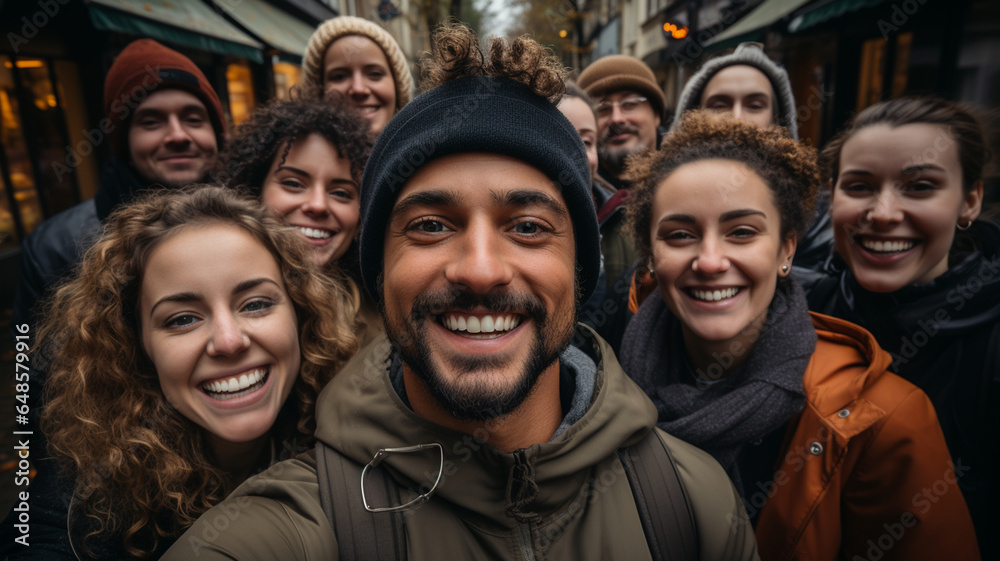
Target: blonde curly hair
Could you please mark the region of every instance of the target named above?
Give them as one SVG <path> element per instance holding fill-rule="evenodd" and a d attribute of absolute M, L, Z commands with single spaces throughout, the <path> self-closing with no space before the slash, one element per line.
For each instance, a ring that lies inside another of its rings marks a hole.
<path fill-rule="evenodd" d="M 819 178 L 815 149 L 796 142 L 784 128 L 762 128 L 710 112 L 694 110 L 686 113 L 677 129 L 665 136 L 659 149 L 636 155 L 628 161 L 627 175 L 634 180 L 627 203 L 629 227 L 640 260 L 644 261 L 652 255 L 650 237 L 653 200 L 658 187 L 666 177 L 685 164 L 710 159 L 722 159 L 743 163 L 764 180 L 773 193 L 773 199 L 780 212 L 782 237 L 803 231 L 811 218 L 818 192 Z"/>
<path fill-rule="evenodd" d="M 144 269 L 152 250 L 170 235 L 193 224 L 220 223 L 238 226 L 259 241 L 274 255 L 295 310 L 301 351 L 301 368 L 290 397 L 269 433 L 279 446 L 302 447 L 310 443 L 315 425 L 315 404 L 318 393 L 357 348 L 354 319 L 358 303 L 337 279 L 317 272 L 300 240 L 253 199 L 231 189 L 214 186 L 192 186 L 185 189 L 154 192 L 112 213 L 102 237 L 86 254 L 72 278 L 58 289 L 48 304 L 38 337 L 50 360 L 41 426 L 48 438 L 49 453 L 57 459 L 61 469 L 75 479 L 75 492 L 91 531 L 86 536 L 121 533 L 128 553 L 142 558 L 156 549 L 160 537 L 175 537 L 241 482 L 217 467 L 207 446 L 204 430 L 173 408 L 163 396 L 156 370 L 142 348 L 137 312 Z"/>

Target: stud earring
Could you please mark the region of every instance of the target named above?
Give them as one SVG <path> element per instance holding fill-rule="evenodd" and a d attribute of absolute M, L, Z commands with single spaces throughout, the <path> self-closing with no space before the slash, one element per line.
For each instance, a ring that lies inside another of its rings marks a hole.
<path fill-rule="evenodd" d="M 789 269 L 788 265 L 782 265 L 781 269 L 783 273 L 787 273 Z"/>

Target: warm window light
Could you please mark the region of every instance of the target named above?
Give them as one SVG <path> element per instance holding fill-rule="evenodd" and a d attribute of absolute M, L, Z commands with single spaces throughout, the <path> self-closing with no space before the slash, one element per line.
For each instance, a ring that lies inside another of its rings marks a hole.
<path fill-rule="evenodd" d="M 41 68 L 43 65 L 43 60 L 17 60 L 15 65 L 19 68 Z"/>
<path fill-rule="evenodd" d="M 562 38 L 566 38 L 568 34 L 568 32 L 564 29 L 559 31 L 559 36 Z"/>
<path fill-rule="evenodd" d="M 677 27 L 676 25 L 669 22 L 663 23 L 663 30 L 665 34 L 670 34 L 671 37 L 675 39 L 682 39 L 687 36 L 688 32 L 688 27 L 686 26 Z"/>

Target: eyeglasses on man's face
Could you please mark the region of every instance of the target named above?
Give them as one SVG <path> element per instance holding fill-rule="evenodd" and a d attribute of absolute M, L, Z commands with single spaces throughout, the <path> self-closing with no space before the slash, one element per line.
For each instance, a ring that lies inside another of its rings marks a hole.
<path fill-rule="evenodd" d="M 597 116 L 600 118 L 610 117 L 615 106 L 618 106 L 620 110 L 623 114 L 630 114 L 637 110 L 640 106 L 648 101 L 646 97 L 636 96 L 617 101 L 603 101 L 597 105 L 596 110 Z"/>

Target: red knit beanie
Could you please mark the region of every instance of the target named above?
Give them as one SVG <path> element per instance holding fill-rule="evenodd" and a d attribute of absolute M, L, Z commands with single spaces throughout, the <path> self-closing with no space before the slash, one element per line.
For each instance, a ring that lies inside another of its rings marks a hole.
<path fill-rule="evenodd" d="M 189 58 L 151 39 L 140 39 L 129 44 L 118 56 L 106 76 L 104 87 L 104 108 L 110 123 L 107 127 L 112 140 L 112 150 L 118 157 L 126 157 L 128 153 L 127 145 L 128 131 L 131 118 L 139 104 L 154 91 L 164 89 L 180 89 L 195 95 L 206 107 L 215 132 L 218 145 L 221 151 L 226 130 L 221 103 L 218 96 L 202 72 Z"/>

